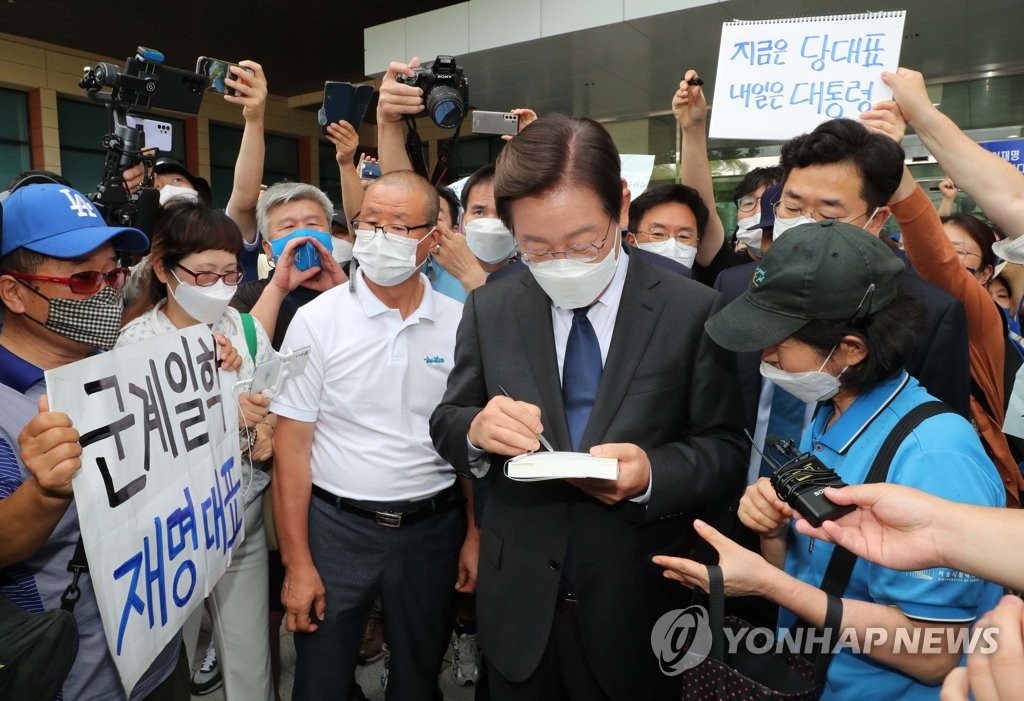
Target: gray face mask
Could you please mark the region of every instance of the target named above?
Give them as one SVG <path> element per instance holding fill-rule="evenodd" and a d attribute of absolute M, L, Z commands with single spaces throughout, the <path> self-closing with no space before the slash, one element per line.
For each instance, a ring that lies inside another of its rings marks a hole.
<path fill-rule="evenodd" d="M 107 286 L 95 294 L 85 299 L 49 298 L 31 286 L 25 285 L 48 302 L 49 309 L 46 321 L 41 323 L 43 327 L 56 334 L 101 350 L 109 350 L 114 347 L 119 334 L 123 312 L 123 299 L 120 291 Z"/>

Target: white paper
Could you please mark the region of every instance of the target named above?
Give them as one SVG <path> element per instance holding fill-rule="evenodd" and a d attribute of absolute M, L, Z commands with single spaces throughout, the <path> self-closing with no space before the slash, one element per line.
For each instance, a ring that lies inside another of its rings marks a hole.
<path fill-rule="evenodd" d="M 601 458 L 582 453 L 556 451 L 552 452 L 545 451 L 520 455 L 507 461 L 505 468 L 506 477 L 518 481 L 537 481 L 554 479 L 583 478 L 609 479 L 614 480 L 618 478 L 618 460 L 614 458 Z"/>
<path fill-rule="evenodd" d="M 640 196 L 646 190 L 651 179 L 655 162 L 655 156 L 644 154 L 620 154 L 621 166 L 621 177 L 626 180 L 633 200 Z"/>
<path fill-rule="evenodd" d="M 130 692 L 146 669 L 210 592 L 231 561 L 232 552 L 245 536 L 236 402 L 230 390 L 237 376 L 216 370 L 215 341 L 207 328 L 197 325 L 173 334 L 163 335 L 86 359 L 45 373 L 50 409 L 67 413 L 81 434 L 82 466 L 72 482 L 90 574 L 108 645 L 126 692 Z"/>
<path fill-rule="evenodd" d="M 879 101 L 891 98 L 892 92 L 881 80 L 882 70 L 895 71 L 898 67 L 906 11 L 892 11 L 861 14 L 745 22 L 737 21 L 723 24 L 709 135 L 713 138 L 784 140 L 809 131 L 822 122 L 839 117 L 853 118 Z"/>

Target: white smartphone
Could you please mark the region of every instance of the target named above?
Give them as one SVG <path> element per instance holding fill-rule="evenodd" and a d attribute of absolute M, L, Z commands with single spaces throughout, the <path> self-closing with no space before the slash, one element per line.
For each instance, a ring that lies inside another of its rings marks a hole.
<path fill-rule="evenodd" d="M 519 116 L 509 112 L 495 112 L 474 110 L 472 120 L 472 132 L 481 134 L 514 135 L 518 133 L 519 125 Z"/>
<path fill-rule="evenodd" d="M 280 354 L 258 365 L 255 369 L 249 392 L 253 394 L 262 392 L 269 400 L 278 395 L 288 377 L 300 374 L 304 371 L 310 350 L 308 346 L 297 350 Z"/>

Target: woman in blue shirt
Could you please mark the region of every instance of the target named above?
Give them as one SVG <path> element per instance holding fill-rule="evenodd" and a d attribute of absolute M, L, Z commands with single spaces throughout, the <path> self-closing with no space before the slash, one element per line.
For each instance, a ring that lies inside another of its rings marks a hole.
<path fill-rule="evenodd" d="M 863 482 L 878 451 L 899 420 L 918 405 L 935 400 L 903 369 L 904 360 L 913 352 L 921 319 L 916 303 L 897 289 L 896 276 L 904 267 L 883 242 L 855 226 L 828 220 L 793 228 L 763 258 L 745 294 L 707 322 L 707 331 L 717 343 L 734 351 L 762 350 L 762 374 L 802 401 L 821 403 L 801 442 L 801 451 L 812 453 L 849 485 Z M 843 597 L 841 640 L 858 640 L 859 652 L 846 648 L 832 658 L 823 699 L 897 698 L 902 699 L 938 699 L 942 678 L 961 663 L 966 646 L 949 642 L 966 639 L 970 623 L 999 603 L 1001 587 L 946 567 L 903 573 L 858 559 Z M 796 532 L 791 508 L 780 500 L 766 477 L 747 488 L 737 511 L 743 524 L 760 535 L 761 556 L 745 549 L 698 521 L 697 532 L 719 551 L 727 595 L 760 595 L 780 605 L 779 634 L 794 628 L 798 619 L 822 629 L 828 600 L 820 586 L 834 546 Z M 1004 505 L 1003 487 L 971 424 L 951 411 L 925 420 L 902 442 L 891 463 L 887 479 L 959 502 L 991 506 Z M 707 589 L 706 567 L 690 560 L 658 557 L 667 577 Z"/>

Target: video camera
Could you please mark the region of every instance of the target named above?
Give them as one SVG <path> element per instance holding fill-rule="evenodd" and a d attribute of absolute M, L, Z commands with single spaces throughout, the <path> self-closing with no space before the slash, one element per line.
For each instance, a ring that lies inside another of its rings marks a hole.
<path fill-rule="evenodd" d="M 398 75 L 396 81 L 423 89 L 426 111 L 437 126 L 444 129 L 453 129 L 459 126 L 466 116 L 469 92 L 467 79 L 464 74 L 464 70 L 456 65 L 454 56 L 438 55 L 431 67 L 422 67 L 413 69 L 415 74 L 411 77 L 403 75 Z"/>
<path fill-rule="evenodd" d="M 135 56 L 127 58 L 123 72 L 117 65 L 102 62 L 93 67 L 86 67 L 79 85 L 95 101 L 106 104 L 110 117 L 111 131 L 101 140 L 107 151 L 103 175 L 96 191 L 89 196 L 111 226 L 132 226 L 149 233 L 159 207 L 159 194 L 153 186 L 153 155 L 144 155 L 145 139 L 142 123 L 130 126 L 127 119 L 129 114 L 147 114 L 154 108 L 192 114 L 198 113 L 209 79 L 199 73 L 165 66 L 162 52 L 139 46 Z M 146 165 L 142 186 L 134 193 L 130 193 L 124 183 L 123 172 L 139 163 Z M 102 92 L 104 88 L 112 88 L 109 93 Z"/>

